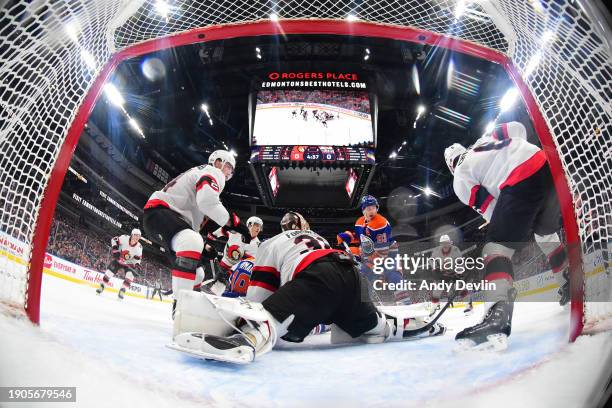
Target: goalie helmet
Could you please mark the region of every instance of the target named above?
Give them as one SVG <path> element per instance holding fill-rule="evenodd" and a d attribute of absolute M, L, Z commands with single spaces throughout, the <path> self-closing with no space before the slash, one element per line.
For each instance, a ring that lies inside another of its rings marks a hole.
<path fill-rule="evenodd" d="M 295 230 L 309 230 L 310 226 L 304 217 L 298 212 L 290 211 L 284 215 L 280 222 L 282 231 Z"/>
<path fill-rule="evenodd" d="M 256 224 L 260 225 L 260 226 L 263 231 L 263 222 L 261 218 L 254 216 L 249 217 L 246 224 L 248 228 L 249 227 L 253 224 Z"/>
<path fill-rule="evenodd" d="M 465 147 L 458 143 L 455 143 L 445 149 L 444 153 L 444 157 L 447 165 L 451 173 L 454 174 L 454 171 L 462 155 L 463 155 L 468 151 Z"/>
<path fill-rule="evenodd" d="M 226 150 L 216 150 L 210 154 L 208 161 L 208 165 L 214 166 L 215 160 L 221 160 L 222 168 L 225 163 L 227 163 L 232 166 L 232 170 L 234 170 L 236 166 L 236 162 L 235 158 L 233 154 Z"/>

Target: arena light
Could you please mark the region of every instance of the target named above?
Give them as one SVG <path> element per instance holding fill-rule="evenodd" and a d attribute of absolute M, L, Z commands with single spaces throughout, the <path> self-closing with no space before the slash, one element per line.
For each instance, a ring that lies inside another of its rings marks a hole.
<path fill-rule="evenodd" d="M 451 89 L 451 88 L 453 84 L 453 78 L 455 69 L 453 60 L 450 60 L 447 70 L 447 82 L 446 80 L 447 85 L 447 89 Z"/>
<path fill-rule="evenodd" d="M 155 9 L 158 14 L 164 18 L 167 19 L 171 11 L 171 7 L 169 4 L 162 0 L 158 0 L 155 4 Z"/>
<path fill-rule="evenodd" d="M 465 13 L 467 7 L 465 1 L 461 0 L 459 0 L 455 8 L 454 13 L 455 18 L 458 19 Z"/>
<path fill-rule="evenodd" d="M 207 104 L 203 103 L 202 105 L 201 103 L 201 110 L 206 113 L 206 115 L 210 117 L 209 110 L 209 108 Z"/>
<path fill-rule="evenodd" d="M 128 116 L 128 120 L 130 125 L 140 136 L 144 138 L 144 134 L 137 121 L 133 118 Z"/>
<path fill-rule="evenodd" d="M 278 15 L 276 13 L 272 13 L 269 15 L 269 19 L 274 22 L 277 22 L 279 19 Z"/>
<path fill-rule="evenodd" d="M 237 155 L 236 151 L 234 149 L 230 149 L 229 152 L 232 156 L 236 157 Z"/>
<path fill-rule="evenodd" d="M 112 83 L 109 83 L 104 86 L 104 91 L 109 101 L 113 104 L 119 107 L 123 107 L 124 103 L 125 105 L 125 100 L 117 89 Z"/>
<path fill-rule="evenodd" d="M 420 83 L 418 69 L 416 65 L 417 64 L 414 64 L 411 71 L 411 75 L 413 84 L 417 95 L 420 95 Z"/>
<path fill-rule="evenodd" d="M 555 38 L 555 32 L 551 30 L 548 30 L 544 32 L 541 38 L 541 42 L 543 46 L 544 45 L 554 40 Z"/>
<path fill-rule="evenodd" d="M 505 93 L 500 102 L 500 112 L 505 112 L 509 110 L 513 107 L 517 100 L 519 95 L 519 93 L 517 89 L 513 87 L 514 88 L 511 88 Z"/>
<path fill-rule="evenodd" d="M 70 39 L 75 42 L 78 42 L 78 36 L 80 31 L 80 27 L 78 23 L 75 21 L 71 21 L 67 23 L 66 23 L 64 27 L 64 30 Z"/>
<path fill-rule="evenodd" d="M 392 152 L 389 156 L 389 159 L 395 159 L 397 157 L 397 153 L 396 152 Z"/>
<path fill-rule="evenodd" d="M 532 55 L 532 56 L 528 62 L 523 75 L 525 78 L 529 77 L 537 67 L 541 61 L 542 55 L 540 51 L 539 51 Z"/>
<path fill-rule="evenodd" d="M 97 65 L 96 61 L 93 55 L 88 51 L 84 49 L 81 49 L 81 56 L 83 60 L 89 68 L 93 71 L 96 69 Z"/>
<path fill-rule="evenodd" d="M 495 122 L 490 122 L 486 125 L 485 130 L 485 134 L 490 134 L 495 128 Z"/>
<path fill-rule="evenodd" d="M 346 20 L 350 22 L 353 22 L 358 20 L 358 19 L 355 15 L 349 14 L 348 16 L 347 14 Z"/>

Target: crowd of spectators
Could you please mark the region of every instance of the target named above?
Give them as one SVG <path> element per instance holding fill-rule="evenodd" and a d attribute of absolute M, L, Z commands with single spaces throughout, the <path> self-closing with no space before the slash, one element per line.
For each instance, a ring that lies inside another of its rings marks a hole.
<path fill-rule="evenodd" d="M 66 260 L 87 268 L 101 272 L 105 271 L 112 258 L 110 244 L 112 236 L 102 236 L 84 226 L 69 220 L 58 212 L 54 217 L 47 247 L 47 252 Z M 135 279 L 135 283 L 151 286 L 157 279 L 161 280 L 163 289 L 171 288 L 171 279 L 170 270 L 162 264 L 147 258 L 146 251 L 143 255 L 141 273 Z"/>
<path fill-rule="evenodd" d="M 349 110 L 370 114 L 370 104 L 367 92 L 356 92 L 328 90 L 314 90 L 310 91 L 300 90 L 276 90 L 272 91 L 260 91 L 257 95 L 257 104 L 276 103 L 313 103 L 330 105 Z"/>

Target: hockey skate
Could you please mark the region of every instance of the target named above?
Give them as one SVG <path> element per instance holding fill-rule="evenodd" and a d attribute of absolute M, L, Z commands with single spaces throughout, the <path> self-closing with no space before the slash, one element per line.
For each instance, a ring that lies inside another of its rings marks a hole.
<path fill-rule="evenodd" d="M 96 293 L 99 295 L 104 291 L 105 287 L 104 283 L 100 283 L 100 286 L 96 289 Z"/>
<path fill-rule="evenodd" d="M 507 301 L 498 301 L 489 309 L 482 322 L 474 326 L 466 328 L 457 334 L 455 338 L 458 344 L 457 351 L 468 350 L 488 350 L 501 351 L 507 349 L 507 338 L 511 332 L 511 325 L 513 309 L 513 302 Z"/>
<path fill-rule="evenodd" d="M 121 288 L 118 293 L 118 298 L 119 300 L 123 300 L 124 299 L 124 295 L 126 291 L 126 289 L 125 288 Z"/>
<path fill-rule="evenodd" d="M 227 337 L 201 333 L 182 333 L 175 337 L 174 341 L 168 345 L 169 348 L 186 353 L 194 357 L 206 360 L 214 360 L 239 364 L 246 364 L 252 362 L 255 358 L 255 347 L 241 334 L 237 334 Z"/>
<path fill-rule="evenodd" d="M 464 316 L 469 316 L 473 314 L 473 305 L 470 301 L 466 307 L 463 312 L 464 314 Z"/>

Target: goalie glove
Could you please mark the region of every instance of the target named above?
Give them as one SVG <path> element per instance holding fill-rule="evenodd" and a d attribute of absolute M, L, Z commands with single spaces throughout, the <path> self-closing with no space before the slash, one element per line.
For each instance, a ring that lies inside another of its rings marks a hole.
<path fill-rule="evenodd" d="M 245 224 L 241 222 L 240 218 L 235 213 L 231 213 L 230 218 L 227 224 L 223 228 L 223 230 L 233 231 L 238 233 L 242 235 L 242 240 L 244 243 L 248 243 L 251 241 L 251 237 L 250 232 Z"/>

